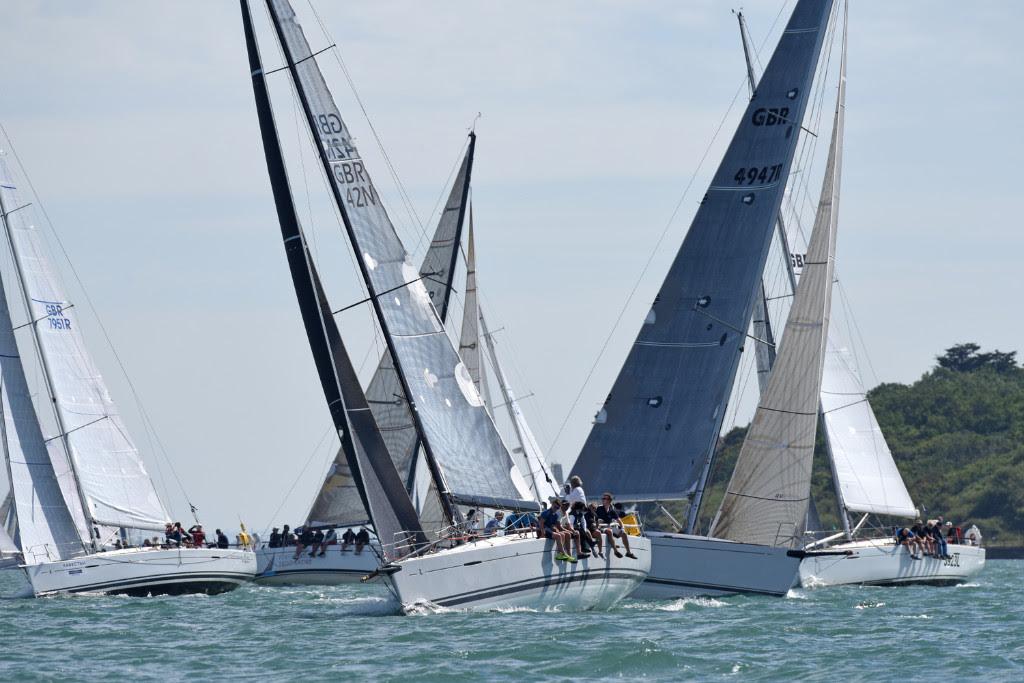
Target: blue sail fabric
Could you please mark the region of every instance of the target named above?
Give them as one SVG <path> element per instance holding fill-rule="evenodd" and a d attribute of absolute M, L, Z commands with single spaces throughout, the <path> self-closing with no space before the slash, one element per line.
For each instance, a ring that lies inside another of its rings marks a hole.
<path fill-rule="evenodd" d="M 583 447 L 574 470 L 591 490 L 613 489 L 618 498 L 629 500 L 668 500 L 685 498 L 695 492 L 717 439 L 753 309 L 799 133 L 832 6 L 831 0 L 801 0 L 796 6 L 675 259 Z"/>

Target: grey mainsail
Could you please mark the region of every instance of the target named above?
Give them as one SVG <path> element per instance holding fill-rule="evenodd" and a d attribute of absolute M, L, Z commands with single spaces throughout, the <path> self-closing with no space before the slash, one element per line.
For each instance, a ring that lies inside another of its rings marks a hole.
<path fill-rule="evenodd" d="M 284 246 L 305 329 L 326 401 L 361 498 L 371 517 L 387 558 L 399 557 L 414 547 L 404 542 L 408 533 L 415 544 L 425 541 L 410 500 L 374 421 L 329 306 L 303 235 L 293 201 L 274 120 L 247 0 L 240 0 L 252 82 L 265 154 Z"/>
<path fill-rule="evenodd" d="M 829 323 L 841 178 L 843 129 L 845 112 L 845 51 L 841 64 L 833 131 L 823 185 L 803 271 L 786 324 L 777 360 L 746 437 L 710 535 L 735 541 L 765 545 L 796 547 L 801 544 L 810 495 L 810 482 Z"/>
<path fill-rule="evenodd" d="M 610 393 L 599 413 L 574 469 L 590 488 L 613 490 L 621 500 L 668 500 L 685 498 L 697 490 L 718 436 L 754 305 L 800 129 L 832 5 L 831 0 L 799 0 L 676 257 Z"/>
<path fill-rule="evenodd" d="M 267 0 L 271 17 L 308 123 L 318 143 L 318 152 L 360 269 L 412 411 L 428 463 L 440 491 L 452 507 L 456 503 L 515 509 L 535 509 L 535 503 L 521 498 L 512 478 L 513 464 L 459 355 L 447 335 L 427 290 L 391 222 L 320 71 L 313 54 L 288 0 Z"/>
<path fill-rule="evenodd" d="M 385 350 L 366 390 L 366 397 L 399 474 L 414 497 L 422 523 L 429 532 L 445 525 L 436 491 L 414 491 L 417 465 L 416 451 L 419 445 L 415 421 L 389 351 Z M 468 146 L 419 273 L 431 301 L 435 302 L 442 322 L 446 319 L 455 270 L 453 265 L 458 253 L 474 155 L 476 136 L 471 132 Z M 367 518 L 358 496 L 354 496 L 354 482 L 343 451 L 338 450 L 308 516 L 309 521 L 340 526 L 356 525 Z"/>

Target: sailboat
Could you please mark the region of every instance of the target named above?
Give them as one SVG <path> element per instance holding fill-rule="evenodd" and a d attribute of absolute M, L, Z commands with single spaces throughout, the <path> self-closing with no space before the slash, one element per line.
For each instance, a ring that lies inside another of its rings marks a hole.
<path fill-rule="evenodd" d="M 162 533 L 169 518 L 94 361 L 87 352 L 75 307 L 69 303 L 45 254 L 41 238 L 33 223 L 36 208 L 22 197 L 7 162 L 5 150 L 0 150 L 0 214 L 12 272 L 0 272 L 0 412 L 0 434 L 10 483 L 22 564 L 35 596 L 83 592 L 122 593 L 134 595 L 224 592 L 252 579 L 256 567 L 254 554 L 237 550 L 134 548 L 123 547 L 138 532 Z M 44 385 L 37 412 L 27 380 L 26 358 L 34 358 Z M 15 326 L 7 297 L 14 299 L 18 289 L 28 322 Z M 14 331 L 27 326 L 30 339 L 19 345 Z M 42 411 L 51 411 L 56 434 L 40 419 Z"/>
<path fill-rule="evenodd" d="M 416 437 L 416 427 L 389 351 L 385 351 L 367 388 L 367 400 L 395 465 L 412 496 L 422 525 L 438 533 L 445 525 L 436 494 L 429 484 L 430 476 L 422 459 L 417 457 L 420 445 Z M 257 549 L 258 567 L 257 582 L 267 584 L 329 585 L 356 582 L 379 567 L 380 547 L 377 538 L 373 538 L 369 547 L 359 554 L 353 547 L 330 546 L 322 556 L 303 553 L 296 557 L 294 547 L 271 547 L 265 544 Z M 443 324 L 447 317 L 455 273 L 455 266 L 463 228 L 475 154 L 476 134 L 471 130 L 467 147 L 429 247 L 419 270 L 419 276 Z M 304 524 L 317 528 L 346 529 L 370 526 L 369 515 L 360 497 L 343 449 L 339 449 L 306 516 Z"/>
<path fill-rule="evenodd" d="M 956 545 L 946 558 L 924 557 L 922 562 L 913 560 L 907 549 L 898 547 L 892 534 L 883 529 L 865 526 L 870 514 L 912 520 L 920 515 L 900 474 L 869 402 L 853 353 L 836 326 L 831 326 L 828 333 L 820 401 L 820 422 L 832 475 L 843 532 L 818 540 L 812 538 L 805 549 L 810 551 L 800 565 L 800 582 L 805 588 L 841 584 L 870 584 L 874 585 L 916 583 L 950 584 L 966 581 L 984 567 L 985 550 L 975 545 Z M 758 379 L 762 392 L 775 360 L 772 329 L 768 313 L 767 298 L 763 287 L 761 296 L 756 300 L 753 324 L 754 335 L 770 342 L 756 346 Z M 788 235 L 787 226 L 780 213 L 777 224 L 791 294 L 796 290 L 798 275 L 789 245 L 796 243 L 799 235 Z M 741 11 L 738 16 L 751 93 L 756 90 L 756 81 L 745 22 Z M 841 57 L 845 64 L 847 44 L 845 23 Z M 809 510 L 807 529 L 821 528 L 811 519 L 813 510 Z M 856 525 L 851 524 L 851 514 L 863 514 Z"/>
<path fill-rule="evenodd" d="M 573 563 L 556 562 L 550 541 L 512 534 L 485 538 L 428 538 L 357 378 L 296 215 L 248 4 L 241 2 L 250 69 L 268 169 L 296 295 L 325 398 L 359 492 L 381 543 L 383 565 L 378 569 L 405 610 L 422 603 L 461 608 L 525 607 L 590 609 L 612 606 L 642 583 L 650 566 L 649 544 L 643 542 L 633 545 L 637 560 L 591 559 Z M 464 521 L 459 505 L 527 512 L 537 510 L 536 501 L 523 497 L 512 476 L 516 470 L 473 381 L 441 323 L 437 309 L 393 227 L 317 64 L 316 60 L 288 0 L 266 0 L 270 18 L 326 176 L 393 363 L 443 515 L 454 526 Z"/>
<path fill-rule="evenodd" d="M 653 549 L 651 575 L 633 597 L 662 598 L 747 592 L 783 595 L 795 584 L 801 555 L 795 530 L 802 527 L 810 485 L 810 468 L 803 472 L 803 442 L 815 436 L 800 415 L 805 392 L 820 383 L 820 349 L 805 331 L 827 329 L 827 308 L 821 308 L 821 292 L 809 282 L 797 295 L 787 326 L 802 330 L 783 343 L 764 393 L 723 506 L 707 536 L 696 533 L 697 518 L 742 350 L 765 342 L 746 334 L 762 291 L 761 279 L 833 6 L 831 0 L 798 1 L 678 253 L 582 449 L 574 469 L 589 486 L 612 491 L 618 500 L 639 502 L 690 501 L 687 533 L 646 531 Z M 770 516 L 742 502 L 760 494 L 793 502 L 771 516 L 773 529 L 762 528 L 755 518 Z M 829 217 L 819 214 L 816 230 L 824 264 L 833 245 Z M 782 479 L 765 469 L 772 462 L 786 471 Z M 769 457 L 759 458 L 767 442 L 775 445 Z M 767 417 L 777 410 L 789 410 L 780 420 Z M 827 175 L 823 195 L 831 198 L 831 181 Z"/>

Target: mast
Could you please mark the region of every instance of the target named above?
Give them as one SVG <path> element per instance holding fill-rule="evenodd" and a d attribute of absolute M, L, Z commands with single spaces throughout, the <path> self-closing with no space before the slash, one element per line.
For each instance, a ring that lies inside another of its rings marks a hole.
<path fill-rule="evenodd" d="M 12 255 L 24 307 L 30 319 L 28 325 L 31 330 L 34 345 L 43 370 L 43 376 L 48 398 L 60 432 L 60 439 L 70 468 L 89 541 L 88 545 L 94 551 L 98 550 L 97 541 L 93 528 L 96 522 L 90 512 L 86 503 L 87 499 L 83 490 L 79 473 L 68 442 L 68 432 L 52 381 L 50 366 L 44 346 L 40 340 L 37 325 L 39 321 L 32 319 L 32 309 L 21 256 L 12 235 L 8 218 L 10 214 L 0 191 L 0 220 Z M 15 211 L 26 207 L 14 207 Z"/>
<path fill-rule="evenodd" d="M 419 439 L 426 455 L 428 464 L 449 519 L 460 520 L 462 515 L 452 500 L 443 475 L 438 466 L 429 443 L 424 437 L 424 429 L 406 378 L 399 362 L 387 322 L 365 260 L 357 256 L 356 260 L 369 295 L 370 300 L 381 328 L 388 350 L 395 361 L 395 371 L 411 407 Z M 306 120 L 314 139 L 318 139 L 318 128 L 307 95 L 302 86 L 295 59 L 271 0 L 266 0 L 270 17 Z M 337 185 L 330 181 L 330 189 L 351 244 L 358 244 L 346 204 Z M 317 150 L 324 172 L 328 178 L 332 178 L 332 166 L 324 145 L 317 144 Z"/>
<path fill-rule="evenodd" d="M 247 0 L 240 0 L 249 63 L 265 155 L 283 240 L 299 306 L 326 400 L 364 506 L 370 514 L 382 543 L 387 543 L 387 531 L 407 531 L 413 533 L 417 542 L 424 542 L 425 538 L 413 508 L 373 421 L 364 396 L 359 404 L 360 388 L 310 256 L 293 202 Z"/>

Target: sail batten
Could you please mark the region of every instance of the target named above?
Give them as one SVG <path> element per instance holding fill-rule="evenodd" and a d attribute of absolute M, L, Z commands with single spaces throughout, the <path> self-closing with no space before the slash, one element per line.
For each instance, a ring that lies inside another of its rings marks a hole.
<path fill-rule="evenodd" d="M 458 353 L 448 338 L 426 288 L 387 215 L 367 169 L 340 114 L 288 0 L 266 0 L 308 124 L 318 144 L 318 153 L 360 270 L 412 412 L 427 461 L 442 496 L 462 500 L 479 500 L 481 505 L 500 500 L 503 507 L 534 508 L 534 502 L 521 499 L 512 479 L 512 462 Z"/>
<path fill-rule="evenodd" d="M 809 504 L 811 474 L 831 307 L 841 177 L 843 133 L 845 113 L 845 50 L 841 63 L 833 129 L 821 195 L 802 273 L 787 320 L 776 362 L 743 444 L 721 505 L 710 532 L 712 536 L 753 544 L 796 547 L 801 544 Z"/>
<path fill-rule="evenodd" d="M 800 0 L 795 9 L 691 225 L 605 403 L 600 410 L 574 469 L 590 487 L 612 490 L 622 500 L 683 499 L 699 491 L 725 415 L 725 409 L 760 286 L 775 223 L 803 119 L 832 4 L 831 0 Z"/>

